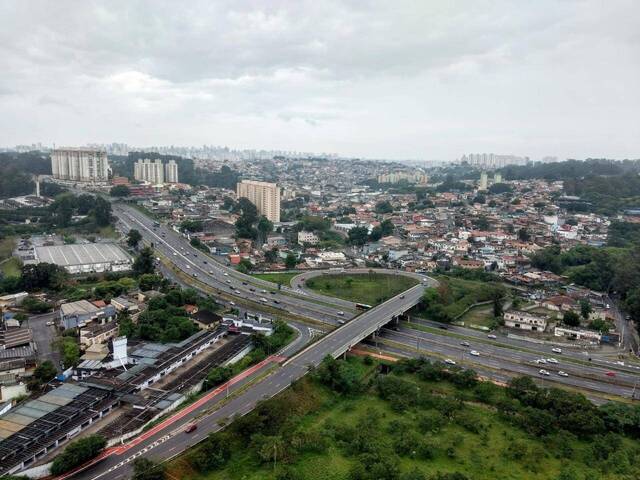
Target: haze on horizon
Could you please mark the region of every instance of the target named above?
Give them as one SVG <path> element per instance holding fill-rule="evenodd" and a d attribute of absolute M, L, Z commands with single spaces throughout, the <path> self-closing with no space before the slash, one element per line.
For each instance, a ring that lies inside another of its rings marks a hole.
<path fill-rule="evenodd" d="M 634 0 L 592 1 L 403 1 L 317 2 L 147 1 L 88 2 L 1 1 L 0 52 L 4 69 L 0 78 L 0 146 L 37 142 L 71 145 L 120 142 L 138 146 L 215 144 L 243 148 L 333 152 L 348 156 L 453 160 L 467 152 L 490 152 L 531 156 L 636 158 L 640 156 L 640 28 L 640 3 Z"/>

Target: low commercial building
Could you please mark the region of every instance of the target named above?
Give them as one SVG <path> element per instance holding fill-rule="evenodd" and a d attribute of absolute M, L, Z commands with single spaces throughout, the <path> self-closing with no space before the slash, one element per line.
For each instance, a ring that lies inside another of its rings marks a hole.
<path fill-rule="evenodd" d="M 52 263 L 64 268 L 71 274 L 78 274 L 127 271 L 131 269 L 133 260 L 122 248 L 113 243 L 92 243 L 88 244 L 59 245 L 49 246 L 38 246 L 34 248 L 35 258 L 34 263 Z"/>
<path fill-rule="evenodd" d="M 101 308 L 86 300 L 80 300 L 61 305 L 60 310 L 60 320 L 61 324 L 65 329 L 82 327 L 91 322 L 95 321 L 99 324 L 104 324 L 113 320 L 116 314 L 116 309 L 111 305 L 106 305 Z"/>
<path fill-rule="evenodd" d="M 544 331 L 547 325 L 548 317 L 544 315 L 539 315 L 528 312 L 514 310 L 503 313 L 504 322 L 507 327 L 533 331 Z"/>
<path fill-rule="evenodd" d="M 578 340 L 586 340 L 599 343 L 602 339 L 602 335 L 599 331 L 586 330 L 574 328 L 560 327 L 554 327 L 554 335 L 560 337 L 567 337 L 571 339 Z"/>

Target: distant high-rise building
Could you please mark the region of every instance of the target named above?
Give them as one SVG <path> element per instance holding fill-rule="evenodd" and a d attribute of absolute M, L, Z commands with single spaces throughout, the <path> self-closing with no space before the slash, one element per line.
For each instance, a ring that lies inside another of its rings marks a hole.
<path fill-rule="evenodd" d="M 247 180 L 243 180 L 237 184 L 237 198 L 246 198 L 256 206 L 260 214 L 264 215 L 270 221 L 276 223 L 280 223 L 280 189 L 276 184 L 266 182 Z"/>
<path fill-rule="evenodd" d="M 483 171 L 480 176 L 479 186 L 478 189 L 481 190 L 487 190 L 488 184 L 488 177 L 487 173 Z"/>
<path fill-rule="evenodd" d="M 53 178 L 78 182 L 94 182 L 99 183 L 108 181 L 108 172 L 109 168 L 107 155 L 105 151 L 101 150 L 86 148 L 61 148 L 53 150 L 51 155 L 52 171 Z"/>
<path fill-rule="evenodd" d="M 465 162 L 472 166 L 491 169 L 501 168 L 507 165 L 526 165 L 529 161 L 529 157 L 523 157 L 512 155 L 498 155 L 491 153 L 485 153 L 481 154 L 475 154 L 463 155 L 460 161 Z"/>
<path fill-rule="evenodd" d="M 168 183 L 179 183 L 178 170 L 178 165 L 174 160 L 170 160 L 165 166 L 165 181 Z"/>
<path fill-rule="evenodd" d="M 162 161 L 158 159 L 154 161 L 147 159 L 139 160 L 134 164 L 134 179 L 139 181 L 148 182 L 155 185 L 164 184 L 164 167 Z"/>
<path fill-rule="evenodd" d="M 378 175 L 377 179 L 378 183 L 389 183 L 393 184 L 405 181 L 409 183 L 422 184 L 427 184 L 428 178 L 426 174 L 420 171 L 412 172 L 399 171 L 395 172 L 386 173 Z"/>
<path fill-rule="evenodd" d="M 502 174 L 498 172 L 497 171 L 494 175 L 494 183 L 502 183 Z"/>

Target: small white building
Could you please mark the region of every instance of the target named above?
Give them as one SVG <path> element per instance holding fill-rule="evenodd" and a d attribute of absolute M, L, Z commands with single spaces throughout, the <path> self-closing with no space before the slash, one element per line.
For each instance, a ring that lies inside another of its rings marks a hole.
<path fill-rule="evenodd" d="M 319 243 L 319 238 L 314 232 L 306 231 L 302 231 L 298 232 L 297 239 L 298 239 L 298 243 L 303 244 L 315 245 Z"/>
<path fill-rule="evenodd" d="M 515 328 L 532 331 L 543 331 L 546 329 L 548 318 L 546 315 L 539 315 L 527 312 L 514 310 L 503 313 L 503 317 L 506 327 Z"/>
<path fill-rule="evenodd" d="M 600 342 L 602 338 L 601 332 L 590 330 L 586 330 L 574 328 L 560 327 L 554 327 L 554 335 L 560 337 L 566 337 L 577 340 L 586 340 L 596 342 Z"/>

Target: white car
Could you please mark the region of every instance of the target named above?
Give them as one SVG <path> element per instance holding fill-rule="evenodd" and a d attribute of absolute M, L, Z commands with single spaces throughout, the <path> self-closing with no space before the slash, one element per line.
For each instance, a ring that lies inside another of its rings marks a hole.
<path fill-rule="evenodd" d="M 235 306 L 236 305 L 235 302 L 231 301 L 230 302 L 229 301 L 230 305 Z"/>
<path fill-rule="evenodd" d="M 263 289 L 262 288 L 261 293 L 263 293 L 263 294 L 267 293 L 267 291 Z"/>
<path fill-rule="evenodd" d="M 535 363 L 540 364 L 546 364 L 547 362 L 547 360 L 543 358 L 542 358 L 535 360 Z"/>
<path fill-rule="evenodd" d="M 448 358 L 444 360 L 445 363 L 451 365 L 456 365 L 456 362 L 454 360 L 450 359 L 448 359 Z"/>
<path fill-rule="evenodd" d="M 558 375 L 563 377 L 567 377 L 569 376 L 568 373 L 567 373 L 563 371 L 558 371 Z"/>
<path fill-rule="evenodd" d="M 234 293 L 238 294 L 242 293 L 238 290 L 235 290 Z"/>
<path fill-rule="evenodd" d="M 550 374 L 547 370 L 543 369 L 541 369 L 540 371 L 539 369 L 539 374 L 546 376 L 549 376 Z"/>
<path fill-rule="evenodd" d="M 173 255 L 176 256 L 177 256 L 177 252 L 173 252 Z"/>
<path fill-rule="evenodd" d="M 498 337 L 494 334 L 488 334 L 487 337 L 491 339 L 495 339 Z"/>
<path fill-rule="evenodd" d="M 471 354 L 469 355 L 476 356 L 480 356 L 480 353 L 479 352 L 475 350 L 471 350 L 469 353 Z"/>
<path fill-rule="evenodd" d="M 556 348 L 552 348 L 552 352 L 560 354 L 562 353 L 562 349 L 558 347 L 554 347 Z"/>
<path fill-rule="evenodd" d="M 266 303 L 269 301 L 265 298 L 263 296 L 260 300 L 265 303 Z"/>
<path fill-rule="evenodd" d="M 209 272 L 208 272 L 211 276 L 212 274 L 213 276 L 214 272 L 213 270 L 209 270 Z"/>
<path fill-rule="evenodd" d="M 558 360 L 554 358 L 548 358 L 546 359 L 548 363 L 554 364 L 558 364 Z"/>
<path fill-rule="evenodd" d="M 225 272 L 224 275 L 225 276 L 229 276 L 229 274 Z"/>
<path fill-rule="evenodd" d="M 189 269 L 191 268 L 190 265 L 186 265 L 186 268 Z"/>
<path fill-rule="evenodd" d="M 338 310 L 337 315 L 344 316 L 344 312 L 343 311 L 339 311 Z"/>
<path fill-rule="evenodd" d="M 48 321 L 47 323 L 46 321 L 46 326 L 53 326 L 54 324 L 54 322 L 52 321 Z"/>
<path fill-rule="evenodd" d="M 625 366 L 625 363 L 622 361 L 616 361 L 615 363 L 620 366 Z"/>
<path fill-rule="evenodd" d="M 226 283 L 230 284 L 231 282 L 232 281 L 228 279 L 227 278 Z"/>

